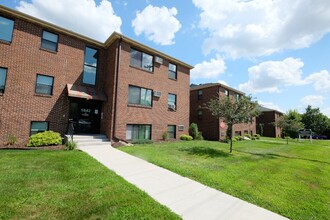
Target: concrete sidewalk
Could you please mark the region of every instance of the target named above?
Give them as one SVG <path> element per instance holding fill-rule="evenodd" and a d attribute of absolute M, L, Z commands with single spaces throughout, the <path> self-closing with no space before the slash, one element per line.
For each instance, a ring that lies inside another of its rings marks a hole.
<path fill-rule="evenodd" d="M 93 157 L 114 172 L 147 193 L 158 202 L 166 206 L 179 215 L 184 219 L 201 219 L 205 220 L 218 219 L 238 220 L 247 219 L 256 220 L 260 219 L 271 220 L 271 219 L 282 220 L 286 218 L 272 212 L 229 195 L 167 170 L 113 148 L 110 146 L 89 146 L 79 147 L 79 149 L 87 153 Z"/>

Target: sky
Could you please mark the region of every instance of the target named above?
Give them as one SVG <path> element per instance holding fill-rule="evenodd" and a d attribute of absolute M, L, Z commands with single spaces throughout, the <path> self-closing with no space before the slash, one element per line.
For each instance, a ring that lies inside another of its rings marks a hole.
<path fill-rule="evenodd" d="M 115 31 L 144 44 L 194 66 L 191 75 L 190 83 L 198 84 L 214 82 L 218 82 L 239 90 L 251 96 L 263 106 L 285 112 L 295 109 L 302 113 L 308 105 L 319 109 L 330 118 L 330 0 L 183 0 L 178 1 L 170 0 L 20 0 L 0 0 L 0 4 L 33 16 L 103 42 Z"/>

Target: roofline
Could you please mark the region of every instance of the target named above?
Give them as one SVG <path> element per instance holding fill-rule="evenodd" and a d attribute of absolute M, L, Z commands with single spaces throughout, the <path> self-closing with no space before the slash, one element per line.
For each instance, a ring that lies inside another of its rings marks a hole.
<path fill-rule="evenodd" d="M 191 87 L 190 86 L 190 91 L 193 91 L 203 89 L 214 87 L 221 87 L 235 92 L 242 95 L 245 95 L 245 93 L 241 91 L 235 89 L 220 83 L 213 83 L 209 85 L 205 84 L 207 85 L 199 85 Z"/>
<path fill-rule="evenodd" d="M 129 38 L 117 32 L 113 32 L 109 37 L 104 43 L 88 37 L 77 33 L 71 30 L 66 29 L 56 25 L 40 19 L 21 12 L 4 6 L 0 4 L 0 12 L 3 12 L 17 18 L 28 21 L 32 23 L 36 24 L 45 28 L 51 29 L 57 32 L 76 38 L 85 42 L 105 49 L 110 45 L 116 40 L 121 38 L 124 41 L 134 46 L 138 47 L 142 49 L 169 60 L 175 63 L 191 69 L 194 67 L 190 65 L 175 58 L 165 54 L 159 51 L 145 45 Z"/>

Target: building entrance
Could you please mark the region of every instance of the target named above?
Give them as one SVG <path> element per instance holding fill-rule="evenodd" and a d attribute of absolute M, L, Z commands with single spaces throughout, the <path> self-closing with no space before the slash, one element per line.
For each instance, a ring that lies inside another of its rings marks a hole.
<path fill-rule="evenodd" d="M 100 126 L 102 101 L 88 100 L 76 98 L 72 98 L 71 100 L 70 98 L 70 110 L 69 117 L 71 122 L 72 120 L 74 127 L 74 133 L 91 134 L 99 133 L 100 131 Z"/>

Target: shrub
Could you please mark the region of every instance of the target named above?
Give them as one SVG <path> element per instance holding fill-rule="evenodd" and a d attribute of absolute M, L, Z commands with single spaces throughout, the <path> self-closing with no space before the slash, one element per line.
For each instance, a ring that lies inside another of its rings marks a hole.
<path fill-rule="evenodd" d="M 198 134 L 196 140 L 204 140 L 203 135 L 202 137 L 202 132 L 198 132 Z"/>
<path fill-rule="evenodd" d="M 73 150 L 77 147 L 77 143 L 73 141 L 67 141 L 65 144 L 67 150 Z"/>
<path fill-rule="evenodd" d="M 198 132 L 199 134 L 198 129 L 198 127 L 196 123 L 191 123 L 190 127 L 189 128 L 189 134 L 192 138 L 193 136 L 193 139 L 197 139 L 198 137 Z"/>
<path fill-rule="evenodd" d="M 254 136 L 258 141 L 260 138 L 260 134 L 254 134 Z"/>
<path fill-rule="evenodd" d="M 162 135 L 162 140 L 165 141 L 168 139 L 168 132 L 166 131 L 164 131 Z"/>
<path fill-rule="evenodd" d="M 251 140 L 255 140 L 257 139 L 253 136 L 252 138 L 251 136 Z"/>
<path fill-rule="evenodd" d="M 244 139 L 239 135 L 237 136 L 236 136 L 232 139 L 235 139 L 237 141 L 242 141 Z"/>
<path fill-rule="evenodd" d="M 183 134 L 181 135 L 180 136 L 180 140 L 190 141 L 193 140 L 193 137 L 189 135 Z"/>
<path fill-rule="evenodd" d="M 44 131 L 30 136 L 27 146 L 30 147 L 48 146 L 53 145 L 57 145 L 62 144 L 62 140 L 61 136 L 58 132 L 50 131 Z"/>
<path fill-rule="evenodd" d="M 246 137 L 250 139 L 253 137 L 249 134 L 244 134 L 244 137 Z"/>
<path fill-rule="evenodd" d="M 132 142 L 132 144 L 151 144 L 154 142 L 152 140 L 146 139 L 134 139 Z"/>
<path fill-rule="evenodd" d="M 7 145 L 13 145 L 17 143 L 17 137 L 13 134 L 9 134 L 6 138 Z"/>

